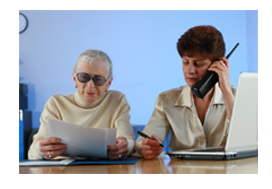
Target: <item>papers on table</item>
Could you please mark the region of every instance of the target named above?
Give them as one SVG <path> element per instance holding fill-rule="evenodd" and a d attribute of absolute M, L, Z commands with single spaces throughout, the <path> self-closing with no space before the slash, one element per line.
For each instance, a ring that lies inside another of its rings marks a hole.
<path fill-rule="evenodd" d="M 19 163 L 19 165 L 20 167 L 25 166 L 61 166 L 68 165 L 76 160 L 73 158 L 68 158 L 70 159 L 58 160 L 21 160 Z"/>
<path fill-rule="evenodd" d="M 67 144 L 67 150 L 60 156 L 79 157 L 88 157 L 103 158 L 107 158 L 107 145 L 114 145 L 116 142 L 116 128 L 94 128 L 83 126 L 78 125 L 71 123 L 55 119 L 56 120 L 48 118 L 48 128 L 50 137 L 56 137 L 61 139 L 61 143 Z"/>
<path fill-rule="evenodd" d="M 111 159 L 86 158 L 72 158 L 61 160 L 44 160 L 46 159 L 38 160 L 19 160 L 19 167 L 23 167 L 42 166 L 57 166 L 76 165 L 103 165 L 120 164 L 118 165 L 127 164 L 135 164 L 139 158 L 133 157 L 127 157 L 123 159 L 109 160 Z"/>

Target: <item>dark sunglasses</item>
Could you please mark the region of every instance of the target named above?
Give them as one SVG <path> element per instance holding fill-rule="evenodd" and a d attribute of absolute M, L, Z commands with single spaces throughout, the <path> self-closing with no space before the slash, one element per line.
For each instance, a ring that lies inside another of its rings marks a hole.
<path fill-rule="evenodd" d="M 105 78 L 101 76 L 97 76 L 91 77 L 89 74 L 85 73 L 79 73 L 76 75 L 78 79 L 81 83 L 86 83 L 90 81 L 92 79 L 94 83 L 96 86 L 100 86 L 104 85 L 107 80 L 106 78 L 105 80 Z"/>

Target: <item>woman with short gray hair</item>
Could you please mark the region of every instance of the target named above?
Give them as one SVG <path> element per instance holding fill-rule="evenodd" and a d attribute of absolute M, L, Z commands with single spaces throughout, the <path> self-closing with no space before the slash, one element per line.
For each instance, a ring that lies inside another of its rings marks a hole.
<path fill-rule="evenodd" d="M 65 144 L 63 144 L 59 138 L 49 137 L 47 122 L 47 118 L 57 119 L 76 124 L 96 128 L 117 128 L 117 133 L 116 144 L 107 147 L 107 156 L 111 159 L 118 159 L 126 157 L 132 154 L 133 152 L 135 142 L 132 128 L 130 122 L 130 114 L 129 116 L 130 107 L 124 94 L 118 91 L 112 90 L 108 90 L 113 80 L 112 73 L 112 62 L 106 53 L 98 50 L 87 50 L 79 56 L 76 62 L 73 73 L 73 78 L 75 86 L 77 89 L 73 95 L 53 95 L 47 102 L 40 118 L 40 122 L 41 124 L 38 133 L 34 136 L 34 140 L 29 150 L 28 155 L 28 159 L 44 159 L 55 158 L 61 156 L 67 149 Z"/>

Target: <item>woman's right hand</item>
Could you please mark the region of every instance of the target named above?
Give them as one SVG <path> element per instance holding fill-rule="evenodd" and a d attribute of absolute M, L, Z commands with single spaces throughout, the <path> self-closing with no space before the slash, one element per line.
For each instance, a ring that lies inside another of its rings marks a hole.
<path fill-rule="evenodd" d="M 145 159 L 152 159 L 157 157 L 158 156 L 159 156 L 163 149 L 160 146 L 160 140 L 155 135 L 151 135 L 150 137 L 151 139 L 146 138 L 142 140 L 142 142 L 140 148 L 142 154 Z M 154 140 L 151 140 L 152 139 Z"/>
<path fill-rule="evenodd" d="M 47 159 L 53 158 L 58 156 L 65 152 L 67 148 L 65 144 L 61 143 L 61 139 L 52 137 L 50 138 L 40 139 L 39 144 L 39 149 L 42 155 Z"/>

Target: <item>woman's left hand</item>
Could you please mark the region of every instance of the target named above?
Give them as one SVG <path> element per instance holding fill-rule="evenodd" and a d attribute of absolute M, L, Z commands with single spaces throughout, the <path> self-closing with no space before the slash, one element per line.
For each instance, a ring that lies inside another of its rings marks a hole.
<path fill-rule="evenodd" d="M 217 73 L 219 77 L 219 82 L 218 80 L 219 86 L 223 94 L 225 101 L 227 114 L 227 118 L 230 120 L 231 118 L 234 101 L 235 98 L 230 85 L 229 68 L 229 61 L 225 58 L 219 58 L 219 60 L 214 62 L 213 63 L 208 70 L 211 71 L 213 71 Z"/>
<path fill-rule="evenodd" d="M 116 140 L 116 144 L 114 145 L 107 146 L 107 157 L 111 159 L 119 159 L 123 158 L 127 155 L 128 149 L 128 144 L 125 138 L 117 138 Z"/>
<path fill-rule="evenodd" d="M 212 63 L 210 67 L 208 69 L 209 71 L 213 71 L 217 73 L 219 77 L 219 86 L 221 90 L 223 93 L 224 94 L 228 92 L 231 92 L 230 82 L 229 71 L 229 61 L 225 58 L 218 58 L 220 59 Z"/>

